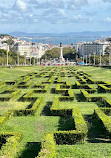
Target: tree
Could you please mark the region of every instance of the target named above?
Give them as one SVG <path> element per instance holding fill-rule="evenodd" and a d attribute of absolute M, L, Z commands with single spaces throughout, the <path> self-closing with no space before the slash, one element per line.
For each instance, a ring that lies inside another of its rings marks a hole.
<path fill-rule="evenodd" d="M 59 58 L 60 50 L 59 48 L 54 48 L 50 50 L 45 51 L 47 52 L 42 56 L 42 59 L 46 59 L 50 60 L 50 58 L 54 59 L 55 58 Z M 74 49 L 70 48 L 63 48 L 63 56 L 66 60 L 68 57 L 69 60 L 74 59 L 76 59 L 76 55 L 77 53 Z"/>
<path fill-rule="evenodd" d="M 105 50 L 105 53 L 108 54 L 109 54 L 110 50 L 111 50 L 111 46 L 107 46 Z"/>
<path fill-rule="evenodd" d="M 111 37 L 107 37 L 109 38 L 106 38 L 106 41 L 111 42 Z"/>
<path fill-rule="evenodd" d="M 13 45 L 14 43 L 14 42 L 11 38 L 7 40 L 7 44 L 9 45 Z"/>

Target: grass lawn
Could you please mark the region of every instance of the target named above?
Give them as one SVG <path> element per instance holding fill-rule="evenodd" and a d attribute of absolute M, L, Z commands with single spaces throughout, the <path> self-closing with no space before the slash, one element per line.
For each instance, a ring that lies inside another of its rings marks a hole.
<path fill-rule="evenodd" d="M 68 67 L 61 67 L 55 68 L 53 67 L 44 68 L 39 66 L 33 67 L 26 67 L 4 68 L 0 68 L 0 81 L 13 81 L 19 78 L 24 75 L 34 72 L 38 72 L 40 73 L 45 72 L 39 77 L 35 76 L 31 80 L 31 85 L 27 88 L 20 88 L 21 92 L 17 96 L 13 98 L 9 101 L 0 101 L 0 115 L 4 115 L 9 109 L 13 109 L 22 110 L 27 108 L 31 103 L 31 101 L 24 101 L 20 100 L 23 96 L 27 94 L 30 90 L 35 88 L 33 86 L 39 83 L 42 85 L 45 85 L 41 82 L 46 82 L 50 77 L 44 77 L 54 70 L 55 74 L 53 77 L 53 81 L 49 84 L 45 83 L 46 86 L 48 84 L 49 86 L 46 93 L 38 93 L 30 94 L 30 97 L 43 97 L 43 101 L 38 108 L 35 116 L 27 115 L 29 116 L 13 116 L 3 124 L 3 125 L 0 129 L 0 131 L 9 132 L 23 132 L 22 140 L 18 146 L 17 155 L 15 155 L 15 158 L 35 158 L 38 154 L 41 148 L 41 143 L 46 133 L 54 133 L 55 131 L 62 130 L 62 131 L 67 130 L 73 130 L 74 126 L 73 119 L 71 118 L 56 116 L 51 115 L 50 107 L 52 106 L 55 97 L 59 97 L 63 95 L 61 93 L 57 94 L 55 91 L 57 84 L 55 81 L 58 76 L 60 76 L 60 72 L 64 70 L 68 73 L 69 71 Z M 111 144 L 110 140 L 107 140 L 103 135 L 103 139 L 101 136 L 101 130 L 98 126 L 96 121 L 93 117 L 94 109 L 98 108 L 98 104 L 95 102 L 88 102 L 78 101 L 77 95 L 80 95 L 80 88 L 74 88 L 75 83 L 77 79 L 73 75 L 73 77 L 64 76 L 66 77 L 61 77 L 61 82 L 69 82 L 75 96 L 73 101 L 60 101 L 57 109 L 68 109 L 79 108 L 81 113 L 85 120 L 88 128 L 88 135 L 86 140 L 84 144 L 68 145 L 56 145 L 56 158 L 111 158 Z M 111 82 L 111 69 L 96 67 L 74 66 L 76 67 L 70 67 L 70 69 L 77 69 L 76 72 L 84 71 L 92 76 L 90 77 L 96 81 L 102 81 Z M 95 93 L 89 95 L 94 97 L 98 96 L 105 96 L 111 100 L 111 93 Z M 0 90 L 2 92 L 10 87 L 8 84 L 6 87 Z M 92 88 L 97 88 L 97 84 L 91 84 Z M 4 97 L 10 94 L 2 94 L 1 92 L 0 97 Z M 14 89 L 18 89 L 15 85 Z M 51 69 L 49 72 L 49 68 Z"/>

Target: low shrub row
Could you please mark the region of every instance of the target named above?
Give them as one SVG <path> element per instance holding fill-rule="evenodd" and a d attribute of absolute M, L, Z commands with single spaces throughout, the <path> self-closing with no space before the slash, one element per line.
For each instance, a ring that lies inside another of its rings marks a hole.
<path fill-rule="evenodd" d="M 34 103 L 30 109 L 18 110 L 11 110 L 13 111 L 13 115 L 16 116 L 21 116 L 34 115 L 36 114 L 37 110 L 38 109 L 40 105 L 43 100 L 43 97 L 39 97 Z"/>
<path fill-rule="evenodd" d="M 111 102 L 108 98 L 101 96 L 97 97 L 99 96 L 91 97 L 87 91 L 87 90 L 82 89 L 81 92 L 81 93 L 84 97 L 85 101 L 90 102 L 99 102 L 104 104 L 104 106 L 109 107 L 111 106 Z"/>
<path fill-rule="evenodd" d="M 81 114 L 79 109 L 77 108 L 73 109 L 74 110 L 70 109 L 70 113 L 72 113 L 72 116 L 74 119 L 75 126 L 76 130 L 64 131 L 58 131 L 54 133 L 54 137 L 56 141 L 57 144 L 68 144 L 72 145 L 73 144 L 80 143 L 84 142 L 85 138 L 86 138 L 87 134 L 88 131 L 87 126 L 84 120 L 82 115 Z M 67 110 L 69 110 L 68 108 Z"/>
<path fill-rule="evenodd" d="M 42 82 L 42 84 L 49 84 L 53 82 L 53 77 L 50 78 L 46 81 Z"/>
<path fill-rule="evenodd" d="M 10 109 L 8 112 L 1 116 L 0 117 L 0 128 L 2 126 L 4 122 L 8 120 L 8 119 L 12 117 L 13 113 Z"/>
<path fill-rule="evenodd" d="M 44 85 L 44 88 L 41 88 L 33 90 L 33 93 L 46 93 L 48 91 L 49 87 L 49 85 Z"/>
<path fill-rule="evenodd" d="M 16 91 L 9 95 L 9 97 L 10 99 L 16 97 L 19 93 L 20 95 L 21 90 L 16 90 Z"/>
<path fill-rule="evenodd" d="M 36 158 L 55 158 L 56 154 L 55 149 L 55 145 L 54 134 L 47 133 L 44 138 L 43 143 L 42 141 L 41 148 L 42 146 L 41 150 Z"/>
<path fill-rule="evenodd" d="M 95 109 L 94 112 L 95 116 L 99 119 L 100 119 L 102 123 L 107 131 L 111 139 L 111 118 L 104 113 L 103 110 L 106 110 L 103 108 L 104 109 L 97 108 L 99 109 Z"/>
<path fill-rule="evenodd" d="M 6 132 L 2 132 L 1 134 L 0 132 L 0 137 L 6 138 L 6 142 L 2 145 L 0 152 L 0 157 L 3 158 L 14 158 L 17 152 L 17 149 L 18 145 L 22 138 L 22 133 L 14 133 Z"/>
<path fill-rule="evenodd" d="M 86 78 L 87 82 L 87 83 L 92 84 L 96 83 L 95 82 L 92 78 L 88 77 Z"/>
<path fill-rule="evenodd" d="M 109 98 L 105 97 L 103 97 L 101 102 L 104 104 L 104 107 L 110 107 L 111 109 L 111 100 Z"/>
<path fill-rule="evenodd" d="M 7 96 L 4 95 L 3 97 L 0 97 L 0 101 L 8 101 L 13 98 L 17 96 L 19 93 L 20 95 L 21 90 L 15 90 L 15 91 L 11 89 L 3 92 L 5 93 L 3 94 L 8 93 L 10 94 Z"/>
<path fill-rule="evenodd" d="M 75 84 L 78 89 L 82 86 L 81 85 L 79 81 L 76 81 Z"/>
<path fill-rule="evenodd" d="M 63 144 L 65 145 L 68 144 L 69 145 L 73 145 L 77 143 L 83 143 L 85 139 L 86 135 L 86 134 L 81 132 L 81 131 L 72 130 L 70 131 L 58 131 L 54 133 L 54 137 L 56 141 L 56 144 L 60 145 L 64 145 Z"/>
<path fill-rule="evenodd" d="M 60 93 L 65 95 L 66 91 L 69 91 L 66 89 L 61 89 L 61 85 L 59 84 L 57 84 L 56 87 L 56 93 Z"/>
<path fill-rule="evenodd" d="M 82 76 L 78 76 L 79 78 L 79 82 L 82 84 L 86 84 L 87 82 L 86 81 Z"/>
<path fill-rule="evenodd" d="M 80 108 L 74 108 L 72 114 L 72 115 L 74 118 L 76 131 L 80 131 L 86 134 L 87 134 L 88 131 L 87 126 L 81 113 L 79 109 Z"/>
<path fill-rule="evenodd" d="M 82 89 L 80 90 L 82 95 L 83 95 L 85 100 L 88 101 L 89 101 L 89 94 L 86 90 Z"/>
<path fill-rule="evenodd" d="M 53 103 L 50 109 L 53 110 L 58 110 L 59 100 L 58 96 L 57 98 L 56 96 L 53 101 Z"/>
<path fill-rule="evenodd" d="M 98 84 L 98 92 L 101 93 L 110 93 L 111 91 L 111 87 L 108 88 L 107 86 L 102 84 Z"/>
<path fill-rule="evenodd" d="M 64 89 L 70 89 L 71 86 L 69 82 L 68 81 L 64 84 L 60 85 L 60 88 L 62 89 L 66 88 Z"/>
<path fill-rule="evenodd" d="M 32 82 L 22 82 L 18 84 L 17 88 L 20 88 L 23 89 L 21 88 L 25 89 L 30 87 L 31 83 Z"/>

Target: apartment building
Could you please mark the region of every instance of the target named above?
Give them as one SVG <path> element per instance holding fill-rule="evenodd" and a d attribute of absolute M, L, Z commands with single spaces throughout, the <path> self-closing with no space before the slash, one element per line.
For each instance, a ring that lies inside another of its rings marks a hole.
<path fill-rule="evenodd" d="M 106 47 L 110 46 L 109 45 L 109 43 L 96 43 L 90 42 L 88 43 L 87 41 L 86 43 L 84 43 L 81 45 L 80 45 L 79 49 L 79 53 L 81 56 L 85 56 L 91 54 L 91 55 L 95 54 L 100 55 L 100 52 L 102 56 L 103 54 L 104 56 L 105 52 Z"/>

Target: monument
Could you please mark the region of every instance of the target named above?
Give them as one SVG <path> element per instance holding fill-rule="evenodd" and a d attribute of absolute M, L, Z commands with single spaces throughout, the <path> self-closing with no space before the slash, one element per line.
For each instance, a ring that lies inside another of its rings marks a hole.
<path fill-rule="evenodd" d="M 62 43 L 60 43 L 60 58 L 59 56 L 60 63 L 65 62 L 64 58 L 63 57 L 63 50 Z"/>

